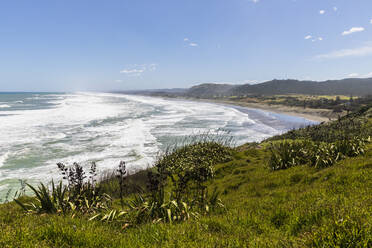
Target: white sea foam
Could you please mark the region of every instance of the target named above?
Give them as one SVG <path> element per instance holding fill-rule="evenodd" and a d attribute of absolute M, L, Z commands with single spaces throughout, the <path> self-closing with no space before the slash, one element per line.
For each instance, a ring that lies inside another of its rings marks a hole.
<path fill-rule="evenodd" d="M 0 104 L 0 108 L 10 108 L 11 106 L 7 104 Z"/>
<path fill-rule="evenodd" d="M 2 167 L 2 166 L 5 162 L 8 157 L 9 153 L 10 152 L 7 152 L 3 154 L 0 154 L 0 167 Z"/>

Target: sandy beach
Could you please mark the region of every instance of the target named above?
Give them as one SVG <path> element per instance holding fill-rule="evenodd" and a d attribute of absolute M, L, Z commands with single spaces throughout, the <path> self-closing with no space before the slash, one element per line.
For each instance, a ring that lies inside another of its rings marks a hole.
<path fill-rule="evenodd" d="M 264 110 L 276 113 L 285 114 L 289 115 L 294 116 L 302 117 L 309 120 L 320 122 L 326 122 L 337 117 L 331 110 L 325 109 L 317 109 L 294 107 L 287 106 L 281 105 L 270 105 L 259 103 L 251 103 L 231 101 L 217 100 L 212 100 L 209 102 L 214 102 L 245 107 Z"/>
<path fill-rule="evenodd" d="M 271 105 L 260 103 L 252 103 L 233 101 L 218 99 L 205 99 L 189 98 L 177 97 L 177 99 L 181 99 L 185 100 L 207 102 L 214 103 L 218 103 L 226 105 L 231 105 L 243 107 L 268 111 L 276 113 L 289 115 L 292 116 L 302 117 L 309 120 L 319 122 L 326 122 L 337 118 L 339 116 L 331 110 L 327 109 L 317 109 L 307 108 L 295 107 L 280 105 Z M 173 97 L 169 99 L 174 99 Z"/>

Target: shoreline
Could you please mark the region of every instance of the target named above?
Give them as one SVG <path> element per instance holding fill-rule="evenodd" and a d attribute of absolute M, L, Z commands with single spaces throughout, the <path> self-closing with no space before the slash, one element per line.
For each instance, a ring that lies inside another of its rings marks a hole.
<path fill-rule="evenodd" d="M 166 99 L 172 99 L 185 100 L 199 102 L 214 103 L 248 108 L 260 110 L 297 117 L 301 117 L 311 121 L 320 122 L 318 123 L 324 122 L 328 122 L 338 117 L 331 110 L 327 109 L 318 109 L 294 107 L 282 105 L 269 105 L 261 103 L 254 103 L 231 101 L 219 99 L 204 99 L 185 97 L 174 97 L 158 96 L 144 95 L 142 96 L 160 97 Z"/>
<path fill-rule="evenodd" d="M 234 106 L 236 106 L 267 111 L 279 114 L 283 114 L 296 117 L 301 117 L 311 121 L 322 122 L 327 122 L 333 119 L 333 115 L 331 118 L 332 111 L 328 110 L 320 109 L 308 109 L 310 108 L 304 109 L 300 108 L 281 105 L 270 105 L 258 103 L 252 103 L 240 102 L 220 100 L 216 100 L 200 99 L 202 102 L 219 103 Z M 199 100 L 199 99 L 191 99 L 194 100 Z"/>

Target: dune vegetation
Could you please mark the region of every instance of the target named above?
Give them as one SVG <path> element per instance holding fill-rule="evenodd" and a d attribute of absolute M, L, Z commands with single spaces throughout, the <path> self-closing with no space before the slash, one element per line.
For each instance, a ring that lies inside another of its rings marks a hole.
<path fill-rule="evenodd" d="M 372 108 L 367 106 L 335 121 L 291 131 L 258 143 L 251 143 L 232 148 L 230 140 L 225 139 L 202 138 L 171 148 L 160 157 L 151 169 L 127 176 L 125 162 L 121 162 L 115 171 L 98 176 L 96 165 L 92 163 L 90 170 L 86 171 L 77 163 L 72 165 L 58 164 L 58 169 L 64 178 L 64 183 L 56 182 L 50 185 L 27 186 L 34 192 L 32 196 L 19 194 L 17 200 L 0 205 L 0 247 L 7 247 L 372 247 L 372 146 L 370 139 L 372 132 Z"/>

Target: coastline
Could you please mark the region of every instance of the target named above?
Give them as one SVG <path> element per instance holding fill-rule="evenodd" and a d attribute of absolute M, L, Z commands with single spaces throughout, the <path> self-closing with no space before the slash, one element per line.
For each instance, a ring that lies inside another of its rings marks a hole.
<path fill-rule="evenodd" d="M 251 103 L 231 101 L 221 100 L 215 100 L 201 99 L 199 101 L 215 103 L 220 103 L 228 105 L 244 107 L 253 109 L 257 109 L 276 113 L 281 114 L 285 114 L 290 116 L 301 117 L 312 121 L 321 122 L 327 122 L 335 118 L 331 110 L 321 109 L 313 109 L 307 108 L 305 109 L 297 107 L 293 107 L 281 105 L 270 105 L 259 103 Z M 192 100 L 198 100 L 200 99 L 189 99 Z"/>
<path fill-rule="evenodd" d="M 287 106 L 281 105 L 269 105 L 261 103 L 253 103 L 232 101 L 219 99 L 205 99 L 185 97 L 177 97 L 155 96 L 150 97 L 160 97 L 166 99 L 173 99 L 186 100 L 200 102 L 214 103 L 228 105 L 232 106 L 236 106 L 267 111 L 279 114 L 283 114 L 296 117 L 301 117 L 311 121 L 322 122 L 327 122 L 337 118 L 337 115 L 328 109 L 318 109 L 294 107 Z M 149 96 L 148 94 L 144 96 Z"/>

